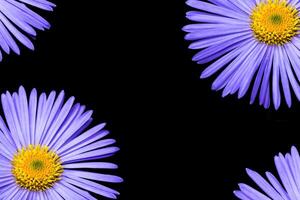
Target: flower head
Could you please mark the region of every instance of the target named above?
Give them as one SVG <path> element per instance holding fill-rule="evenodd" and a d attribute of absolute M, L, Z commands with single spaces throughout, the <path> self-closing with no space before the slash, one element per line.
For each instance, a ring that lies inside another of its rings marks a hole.
<path fill-rule="evenodd" d="M 223 89 L 223 97 L 231 94 L 238 93 L 238 98 L 243 97 L 251 86 L 252 88 L 250 103 L 252 104 L 258 95 L 260 105 L 264 105 L 265 108 L 269 108 L 272 102 L 277 110 L 281 103 L 281 93 L 283 93 L 287 105 L 291 108 L 292 100 L 292 91 L 300 101 L 300 88 L 299 84 L 300 78 L 300 38 L 299 34 L 300 22 L 299 14 L 300 8 L 298 1 L 294 0 L 225 0 L 207 0 L 210 2 L 206 2 L 199 0 L 188 0 L 187 4 L 192 7 L 201 11 L 193 11 L 187 12 L 187 18 L 197 23 L 186 25 L 183 30 L 187 32 L 185 39 L 193 41 L 189 48 L 194 49 L 199 49 L 199 51 L 192 59 L 199 64 L 210 63 L 208 67 L 201 73 L 201 78 L 206 78 L 219 71 L 221 73 L 212 84 L 212 90 L 219 90 Z"/>
<path fill-rule="evenodd" d="M 296 200 L 300 199 L 300 159 L 299 154 L 296 148 L 292 146 L 291 153 L 287 153 L 285 156 L 280 153 L 279 155 L 274 158 L 275 163 L 280 180 L 278 180 L 271 172 L 266 172 L 267 179 L 264 178 L 256 172 L 249 169 L 246 170 L 249 176 L 257 185 L 262 191 L 261 192 L 244 183 L 239 184 L 240 190 L 234 191 L 235 196 L 243 200 L 268 200 L 272 199 L 277 200 Z"/>
<path fill-rule="evenodd" d="M 48 11 L 52 11 L 54 6 L 56 5 L 46 0 L 1 0 L 0 3 L 0 49 L 6 53 L 9 54 L 11 50 L 19 55 L 20 51 L 19 47 L 16 41 L 17 40 L 29 49 L 34 50 L 34 47 L 28 36 L 36 36 L 36 32 L 35 29 L 41 30 L 50 29 L 50 24 L 46 20 L 29 8 L 32 7 L 36 7 Z M 0 52 L 0 62 L 2 59 L 2 55 L 1 50 Z"/>
<path fill-rule="evenodd" d="M 116 198 L 119 193 L 114 190 L 94 181 L 117 183 L 122 182 L 122 178 L 113 175 L 103 174 L 96 172 L 91 172 L 90 169 L 116 169 L 117 165 L 106 162 L 99 162 L 99 159 L 111 156 L 119 150 L 119 148 L 112 146 L 116 141 L 112 139 L 103 139 L 109 132 L 103 129 L 106 124 L 101 124 L 86 130 L 92 120 L 92 111 L 85 111 L 85 107 L 78 103 L 74 105 L 74 97 L 69 98 L 64 104 L 64 91 L 60 92 L 56 98 L 56 91 L 51 92 L 48 97 L 44 92 L 39 97 L 35 89 L 32 90 L 28 99 L 24 87 L 20 87 L 19 92 L 11 94 L 7 92 L 1 96 L 3 110 L 5 116 L 5 120 L 0 117 L 0 199 L 47 199 L 51 200 L 64 199 L 96 199 L 89 192 L 104 196 L 110 198 Z"/>

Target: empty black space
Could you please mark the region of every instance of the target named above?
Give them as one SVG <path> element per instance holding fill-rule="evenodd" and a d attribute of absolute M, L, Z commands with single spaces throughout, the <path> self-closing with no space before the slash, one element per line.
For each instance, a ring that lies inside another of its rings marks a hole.
<path fill-rule="evenodd" d="M 169 81 L 172 96 L 168 101 L 173 102 L 173 113 L 178 123 L 172 126 L 180 126 L 181 128 L 177 135 L 178 139 L 176 163 L 180 164 L 181 178 L 181 188 L 186 199 L 219 199 L 230 200 L 235 199 L 232 192 L 238 188 L 238 183 L 243 182 L 253 186 L 256 186 L 246 174 L 245 167 L 256 170 L 263 175 L 265 171 L 270 171 L 277 175 L 274 163 L 273 157 L 280 152 L 287 153 L 292 145 L 300 148 L 299 116 L 300 104 L 294 95 L 292 108 L 287 107 L 283 99 L 280 109 L 275 111 L 272 104 L 270 109 L 266 110 L 258 104 L 257 100 L 253 105 L 249 105 L 250 99 L 249 93 L 243 98 L 238 100 L 237 95 L 222 98 L 222 92 L 211 91 L 211 85 L 217 75 L 204 79 L 199 79 L 201 72 L 208 66 L 195 64 L 191 59 L 197 51 L 188 49 L 190 42 L 184 40 L 185 33 L 181 30 L 184 25 L 192 23 L 185 18 L 186 12 L 194 9 L 187 6 L 183 0 L 173 2 L 170 7 L 168 23 L 170 32 L 168 47 L 165 51 L 164 60 L 166 64 Z"/>
<path fill-rule="evenodd" d="M 37 88 L 39 93 L 45 92 L 49 93 L 53 90 L 59 91 L 64 90 L 66 94 L 66 98 L 74 96 L 77 102 L 86 105 L 87 109 L 93 110 L 93 125 L 104 122 L 108 123 L 106 127 L 111 133 L 105 138 L 113 138 L 117 140 L 116 144 L 121 150 L 113 157 L 102 160 L 110 161 L 120 165 L 118 170 L 99 170 L 100 173 L 118 175 L 124 178 L 124 184 L 103 184 L 117 190 L 121 193 L 119 200 L 139 199 L 143 187 L 142 182 L 144 174 L 149 177 L 148 173 L 145 169 L 144 155 L 139 155 L 139 147 L 146 146 L 142 143 L 147 143 L 148 132 L 149 128 L 143 125 L 146 102 L 140 103 L 144 93 L 143 88 L 137 88 L 140 84 L 139 80 L 142 73 L 138 73 L 138 66 L 130 63 L 129 57 L 135 56 L 130 47 L 132 35 L 129 37 L 129 30 L 132 34 L 129 16 L 121 4 L 114 1 L 84 1 L 52 0 L 57 6 L 52 13 L 32 8 L 51 23 L 51 29 L 43 32 L 37 30 L 37 38 L 31 38 L 35 46 L 35 50 L 31 51 L 19 44 L 21 51 L 20 57 L 14 54 L 6 55 L 0 65 L 1 72 L 0 85 L 1 94 L 7 90 L 13 92 L 17 90 L 19 86 L 23 85 L 28 93 L 33 88 Z M 106 198 L 94 195 L 100 200 Z"/>
<path fill-rule="evenodd" d="M 43 32 L 39 31 L 37 37 L 32 39 L 35 45 L 35 52 L 22 47 L 20 56 L 12 54 L 4 56 L 4 60 L 0 64 L 0 91 L 15 91 L 22 84 L 28 92 L 33 88 L 37 88 L 39 92 L 45 92 L 65 90 L 67 96 L 75 96 L 77 101 L 93 110 L 94 125 L 104 121 L 111 132 L 109 137 L 117 139 L 117 144 L 121 149 L 115 156 L 106 160 L 120 164 L 118 169 L 105 172 L 122 176 L 125 183 L 107 185 L 120 191 L 120 200 L 169 199 L 174 197 L 184 199 L 234 199 L 232 192 L 240 181 L 252 184 L 244 169 L 248 167 L 262 173 L 268 170 L 274 172 L 273 156 L 279 152 L 287 152 L 293 144 L 300 148 L 299 113 L 300 105 L 294 96 L 292 108 L 287 108 L 283 100 L 280 110 L 276 111 L 272 108 L 266 110 L 258 105 L 257 100 L 253 105 L 249 105 L 249 94 L 240 100 L 234 95 L 222 99 L 220 92 L 211 91 L 211 84 L 216 76 L 201 81 L 199 77 L 206 65 L 198 65 L 190 60 L 196 51 L 188 49 L 189 42 L 185 41 L 182 27 L 190 22 L 185 19 L 185 12 L 191 9 L 181 0 L 147 2 L 119 1 L 82 1 L 52 0 L 58 5 L 52 13 L 37 10 L 41 15 L 48 19 L 52 26 L 50 30 Z"/>

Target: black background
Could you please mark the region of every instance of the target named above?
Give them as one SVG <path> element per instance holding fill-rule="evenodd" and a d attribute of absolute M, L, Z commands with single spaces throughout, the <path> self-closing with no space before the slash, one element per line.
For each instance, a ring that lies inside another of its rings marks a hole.
<path fill-rule="evenodd" d="M 273 156 L 279 152 L 287 152 L 292 145 L 299 145 L 298 117 L 300 105 L 294 97 L 291 110 L 283 103 L 278 112 L 273 109 L 265 110 L 256 103 L 249 106 L 249 95 L 238 101 L 236 96 L 222 98 L 220 93 L 211 91 L 210 86 L 216 76 L 203 80 L 198 79 L 204 67 L 191 62 L 191 57 L 197 52 L 188 50 L 189 43 L 183 40 L 184 34 L 180 29 L 190 21 L 185 19 L 185 12 L 189 10 L 183 0 L 158 2 L 150 6 L 150 2 L 116 1 L 82 1 L 52 0 L 58 5 L 53 13 L 37 11 L 53 25 L 49 31 L 39 32 L 34 42 L 35 46 L 34 52 L 21 47 L 21 56 L 6 55 L 1 63 L 0 91 L 15 91 L 22 84 L 28 91 L 35 87 L 39 92 L 65 89 L 67 96 L 75 96 L 78 101 L 94 111 L 94 123 L 107 122 L 107 129 L 111 130 L 110 137 L 116 138 L 121 149 L 115 157 L 108 159 L 119 164 L 119 170 L 109 172 L 124 177 L 125 183 L 108 185 L 121 191 L 120 200 L 146 199 L 169 199 L 173 197 L 184 199 L 206 199 L 209 194 L 211 199 L 233 199 L 232 191 L 236 189 L 239 182 L 251 183 L 245 172 L 245 166 L 261 172 L 268 170 L 274 172 Z"/>
<path fill-rule="evenodd" d="M 273 107 L 267 110 L 259 106 L 257 100 L 254 105 L 249 105 L 250 99 L 249 93 L 239 101 L 236 95 L 222 98 L 220 92 L 211 91 L 211 85 L 216 75 L 207 79 L 201 80 L 199 79 L 201 72 L 208 66 L 202 65 L 198 65 L 192 62 L 191 58 L 198 51 L 188 50 L 189 42 L 183 40 L 184 34 L 181 30 L 182 27 L 190 22 L 184 17 L 186 12 L 193 9 L 188 7 L 184 1 L 174 1 L 173 36 L 173 51 L 167 54 L 167 57 L 172 57 L 168 65 L 173 67 L 176 78 L 173 85 L 178 85 L 177 96 L 184 114 L 179 115 L 185 120 L 185 132 L 181 133 L 181 137 L 186 138 L 186 148 L 189 152 L 181 155 L 185 158 L 184 182 L 188 191 L 187 195 L 194 199 L 203 199 L 203 197 L 209 195 L 213 199 L 235 199 L 232 192 L 233 190 L 238 189 L 237 184 L 243 182 L 256 186 L 247 176 L 245 170 L 246 167 L 257 171 L 263 175 L 265 171 L 270 171 L 277 175 L 273 160 L 273 157 L 280 152 L 287 153 L 292 145 L 299 147 L 299 112 L 300 104 L 294 96 L 293 100 L 293 104 L 290 110 L 283 101 L 279 110 L 275 111 Z"/>
<path fill-rule="evenodd" d="M 48 20 L 52 26 L 50 30 L 44 32 L 38 31 L 37 37 L 32 39 L 36 50 L 32 52 L 21 45 L 21 55 L 4 55 L 4 59 L 0 64 L 1 68 L 0 89 L 3 92 L 7 90 L 14 92 L 22 84 L 29 93 L 32 88 L 37 88 L 38 92 L 45 92 L 50 93 L 51 90 L 65 90 L 67 97 L 75 96 L 76 100 L 94 111 L 94 125 L 101 122 L 107 122 L 106 128 L 111 131 L 109 138 L 115 138 L 121 150 L 114 157 L 104 160 L 114 162 L 119 165 L 119 170 L 107 170 L 103 173 L 120 175 L 124 178 L 125 182 L 121 184 L 104 184 L 120 191 L 120 200 L 135 199 L 136 195 L 142 193 L 139 189 L 135 191 L 133 184 L 141 188 L 137 179 L 142 178 L 143 161 L 135 156 L 136 148 L 137 137 L 143 140 L 147 140 L 147 135 L 137 136 L 139 130 L 141 126 L 138 120 L 137 106 L 140 98 L 135 89 L 137 82 L 133 81 L 133 66 L 128 65 L 128 50 L 125 43 L 129 44 L 128 38 L 123 26 L 127 17 L 120 13 L 122 6 L 112 2 L 97 3 L 93 1 L 81 1 L 53 0 L 57 5 L 53 13 L 32 8 Z M 140 130 L 138 134 L 142 135 L 146 131 Z M 141 162 L 136 162 L 138 158 Z"/>

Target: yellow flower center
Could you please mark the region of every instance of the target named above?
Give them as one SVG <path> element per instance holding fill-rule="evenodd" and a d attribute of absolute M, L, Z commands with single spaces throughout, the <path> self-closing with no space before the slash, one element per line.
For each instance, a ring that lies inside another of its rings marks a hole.
<path fill-rule="evenodd" d="M 294 36 L 298 34 L 299 26 L 300 25 L 299 12 L 296 8 L 288 4 L 286 0 L 265 0 L 260 3 L 256 6 L 252 12 L 251 19 L 251 27 L 253 31 L 255 37 L 260 41 L 270 45 L 282 45 L 290 41 Z"/>
<path fill-rule="evenodd" d="M 43 191 L 53 186 L 55 182 L 59 180 L 62 173 L 63 169 L 61 165 L 60 158 L 56 153 L 49 150 L 47 146 L 43 146 L 37 145 L 38 146 L 30 145 L 27 148 L 23 148 L 17 152 L 14 156 L 12 163 L 12 174 L 14 175 L 16 182 L 20 187 L 33 191 Z"/>

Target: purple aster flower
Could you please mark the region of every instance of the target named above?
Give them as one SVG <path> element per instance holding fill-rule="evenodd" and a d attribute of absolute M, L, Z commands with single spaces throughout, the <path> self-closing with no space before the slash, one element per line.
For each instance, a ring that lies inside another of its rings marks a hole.
<path fill-rule="evenodd" d="M 300 198 L 300 159 L 299 154 L 296 148 L 292 146 L 291 153 L 287 153 L 284 157 L 281 153 L 274 158 L 275 163 L 280 180 L 278 180 L 271 172 L 266 172 L 267 179 L 265 179 L 260 175 L 256 172 L 249 169 L 246 170 L 251 179 L 256 183 L 263 192 L 261 192 L 245 184 L 239 184 L 240 191 L 234 191 L 234 193 L 239 199 L 246 200 L 299 200 Z"/>
<path fill-rule="evenodd" d="M 34 51 L 34 47 L 30 39 L 25 35 L 32 36 L 36 36 L 36 32 L 35 29 L 41 30 L 50 29 L 50 24 L 46 20 L 36 13 L 30 9 L 27 5 L 45 10 L 52 11 L 54 6 L 56 5 L 46 0 L 0 0 L 0 49 L 9 54 L 11 50 L 17 54 L 20 55 L 20 50 L 16 41 L 17 40 L 28 48 Z M 2 59 L 2 54 L 0 50 L 0 62 Z"/>
<path fill-rule="evenodd" d="M 197 0 L 188 0 L 186 4 L 198 10 L 187 12 L 186 17 L 195 23 L 186 26 L 182 29 L 187 32 L 185 39 L 193 42 L 188 48 L 200 50 L 192 59 L 199 64 L 209 63 L 209 66 L 201 73 L 201 78 L 206 78 L 217 72 L 221 72 L 212 85 L 212 90 L 219 90 L 223 89 L 223 97 L 231 94 L 238 93 L 238 98 L 243 97 L 251 85 L 253 85 L 250 101 L 251 105 L 258 95 L 260 105 L 268 109 L 272 101 L 276 110 L 281 105 L 281 93 L 283 93 L 287 105 L 290 107 L 292 103 L 291 96 L 293 90 L 299 101 L 300 99 L 300 89 L 299 85 L 300 75 L 300 38 L 299 34 L 300 22 L 299 14 L 300 4 L 298 0 L 208 0 L 209 2 Z"/>
<path fill-rule="evenodd" d="M 78 103 L 74 104 L 74 97 L 69 98 L 64 104 L 64 91 L 60 92 L 56 98 L 56 91 L 52 91 L 48 96 L 43 92 L 39 97 L 35 89 L 32 90 L 28 100 L 24 88 L 20 87 L 19 92 L 11 94 L 7 92 L 1 96 L 2 104 L 6 122 L 0 116 L 0 199 L 14 199 L 18 200 L 23 199 L 31 200 L 42 199 L 54 200 L 65 199 L 96 199 L 89 192 L 115 199 L 119 193 L 115 190 L 109 188 L 97 182 L 103 182 L 118 183 L 123 181 L 121 177 L 116 176 L 87 171 L 83 169 L 116 169 L 117 165 L 106 162 L 99 162 L 99 159 L 105 158 L 111 156 L 120 149 L 112 145 L 115 143 L 115 139 L 103 139 L 109 132 L 103 129 L 105 125 L 103 123 L 86 130 L 92 120 L 92 111 L 85 111 L 85 106 Z"/>

